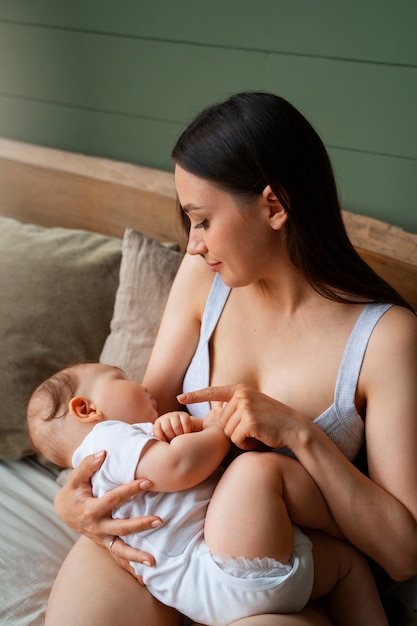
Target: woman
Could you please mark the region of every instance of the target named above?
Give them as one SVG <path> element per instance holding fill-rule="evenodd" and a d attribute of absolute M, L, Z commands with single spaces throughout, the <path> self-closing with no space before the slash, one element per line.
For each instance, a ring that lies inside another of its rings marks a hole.
<path fill-rule="evenodd" d="M 196 415 L 205 413 L 208 401 L 226 403 L 220 415 L 221 425 L 239 448 L 250 449 L 260 442 L 272 448 L 289 448 L 316 481 L 345 537 L 399 581 L 417 572 L 417 479 L 415 473 L 415 451 L 417 444 L 417 392 L 415 382 L 417 363 L 417 320 L 409 305 L 359 258 L 349 242 L 343 225 L 332 168 L 322 142 L 306 119 L 286 101 L 271 94 L 243 93 L 203 111 L 183 133 L 173 151 L 177 191 L 183 217 L 189 232 L 187 253 L 175 280 L 144 381 L 163 412 L 174 409 L 173 398 L 184 389 L 181 399 Z M 180 616 L 156 603 L 138 583 L 111 558 L 149 560 L 150 555 L 135 554 L 115 537 L 152 526 L 156 519 L 130 520 L 123 525 L 110 519 L 111 508 L 141 488 L 131 483 L 103 499 L 93 501 L 88 479 L 103 458 L 85 460 L 57 499 L 57 510 L 66 523 L 94 539 L 98 545 L 82 537 L 66 561 L 77 559 L 78 579 L 74 581 L 68 573 L 72 568 L 64 564 L 52 592 L 47 623 L 169 625 L 181 624 Z M 249 618 L 240 621 L 241 626 L 326 625 L 331 623 L 324 611 L 311 605 L 298 615 Z M 369 479 L 351 464 L 366 440 Z M 62 609 L 64 598 L 71 595 L 71 606 Z M 109 575 L 119 583 L 105 585 Z M 100 566 L 100 581 L 94 574 Z"/>

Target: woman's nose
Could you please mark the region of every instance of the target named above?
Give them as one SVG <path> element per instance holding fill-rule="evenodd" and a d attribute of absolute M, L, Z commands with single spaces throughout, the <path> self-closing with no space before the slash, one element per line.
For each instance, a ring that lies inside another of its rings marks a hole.
<path fill-rule="evenodd" d="M 189 237 L 187 245 L 187 253 L 193 255 L 199 255 L 207 253 L 207 248 L 203 236 L 199 232 L 194 229 L 192 229 L 189 234 Z"/>

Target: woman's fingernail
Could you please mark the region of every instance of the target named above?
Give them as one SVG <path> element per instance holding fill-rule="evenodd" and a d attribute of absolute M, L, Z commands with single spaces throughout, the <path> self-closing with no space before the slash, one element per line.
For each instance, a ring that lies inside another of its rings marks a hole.
<path fill-rule="evenodd" d="M 94 455 L 94 459 L 95 458 L 97 459 L 102 458 L 105 453 L 105 451 L 103 450 L 98 452 L 97 451 Z"/>
<path fill-rule="evenodd" d="M 148 561 L 143 561 L 142 564 L 146 566 L 151 567 L 151 563 Z"/>
<path fill-rule="evenodd" d="M 151 486 L 151 482 L 149 480 L 145 479 L 140 482 L 139 485 L 141 488 L 142 489 L 147 489 Z"/>
<path fill-rule="evenodd" d="M 161 525 L 162 527 L 162 522 L 159 520 L 155 520 L 151 523 L 151 527 L 156 528 L 160 527 Z"/>

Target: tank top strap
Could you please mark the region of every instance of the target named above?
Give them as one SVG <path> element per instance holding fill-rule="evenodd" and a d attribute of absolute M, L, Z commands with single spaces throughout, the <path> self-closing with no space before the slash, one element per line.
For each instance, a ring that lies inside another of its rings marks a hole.
<path fill-rule="evenodd" d="M 335 390 L 335 403 L 342 414 L 349 410 L 354 402 L 357 385 L 364 357 L 368 343 L 374 328 L 377 323 L 387 310 L 392 307 L 392 304 L 385 304 L 373 303 L 365 306 L 358 318 L 351 333 L 342 358 Z"/>
<path fill-rule="evenodd" d="M 192 391 L 209 385 L 210 373 L 209 341 L 220 317 L 230 292 L 231 288 L 225 286 L 219 274 L 216 274 L 208 296 L 202 318 L 199 341 L 197 348 L 184 377 L 183 384 L 183 391 Z M 208 401 L 187 406 L 190 413 L 197 417 L 204 418 L 210 408 Z"/>
<path fill-rule="evenodd" d="M 216 274 L 207 300 L 203 314 L 200 335 L 200 344 L 207 343 L 210 339 L 213 332 L 217 324 L 231 290 L 231 288 L 225 285 L 222 280 L 220 274 Z"/>

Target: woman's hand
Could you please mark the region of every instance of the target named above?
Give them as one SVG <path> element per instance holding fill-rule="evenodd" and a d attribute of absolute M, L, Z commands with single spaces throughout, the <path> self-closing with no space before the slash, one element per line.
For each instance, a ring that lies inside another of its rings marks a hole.
<path fill-rule="evenodd" d="M 141 491 L 148 489 L 151 485 L 149 480 L 135 480 L 112 490 L 102 497 L 98 498 L 93 497 L 91 487 L 90 479 L 93 473 L 99 469 L 105 458 L 105 452 L 87 456 L 77 468 L 72 472 L 68 481 L 55 498 L 55 509 L 58 515 L 66 525 L 91 539 L 98 545 L 107 549 L 121 566 L 132 572 L 127 561 L 133 561 L 151 565 L 155 564 L 154 556 L 129 546 L 119 538 L 125 535 L 161 526 L 162 522 L 160 518 L 152 516 L 128 519 L 124 520 L 113 519 L 111 515 L 113 509 Z"/>
<path fill-rule="evenodd" d="M 301 428 L 306 426 L 310 421 L 307 417 L 297 412 L 280 402 L 243 384 L 223 386 L 214 386 L 182 394 L 177 397 L 178 401 L 184 404 L 189 404 L 206 401 L 219 403 L 223 403 L 217 418 L 218 423 L 223 427 L 226 434 L 239 448 L 246 450 L 255 449 L 258 441 L 272 448 L 283 447 L 291 447 L 294 436 Z"/>

